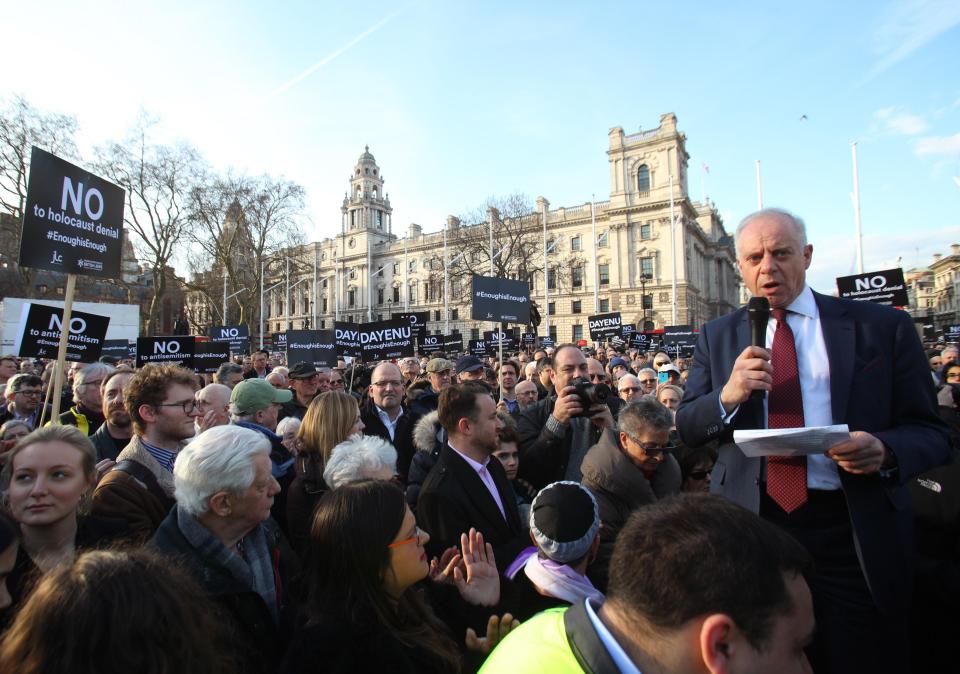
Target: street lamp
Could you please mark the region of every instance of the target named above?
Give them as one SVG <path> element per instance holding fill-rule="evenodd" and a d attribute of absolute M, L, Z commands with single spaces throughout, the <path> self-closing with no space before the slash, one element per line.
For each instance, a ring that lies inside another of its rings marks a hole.
<path fill-rule="evenodd" d="M 642 320 L 641 327 L 641 332 L 646 330 L 646 300 L 645 285 L 647 281 L 652 280 L 652 276 L 647 273 L 641 273 L 640 277 L 641 287 Z"/>

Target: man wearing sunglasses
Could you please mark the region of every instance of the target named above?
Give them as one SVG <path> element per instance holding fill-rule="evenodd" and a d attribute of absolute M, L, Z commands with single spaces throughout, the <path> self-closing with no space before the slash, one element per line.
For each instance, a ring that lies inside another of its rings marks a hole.
<path fill-rule="evenodd" d="M 597 444 L 590 448 L 582 464 L 582 484 L 590 489 L 597 501 L 603 526 L 600 532 L 600 548 L 595 560 L 588 569 L 588 575 L 598 589 L 605 593 L 607 585 L 607 569 L 617 535 L 634 510 L 680 492 L 681 472 L 668 441 L 673 423 L 672 415 L 668 409 L 651 397 L 643 397 L 624 406 L 618 415 L 618 431 L 605 430 Z"/>
<path fill-rule="evenodd" d="M 194 435 L 194 420 L 200 413 L 195 398 L 197 383 L 195 375 L 186 369 L 169 365 L 148 365 L 134 374 L 125 389 L 125 404 L 134 428 L 134 434 L 129 444 L 117 457 L 117 464 L 98 484 L 93 497 L 93 514 L 125 519 L 130 530 L 147 538 L 151 537 L 174 504 L 173 466 L 180 448 Z"/>

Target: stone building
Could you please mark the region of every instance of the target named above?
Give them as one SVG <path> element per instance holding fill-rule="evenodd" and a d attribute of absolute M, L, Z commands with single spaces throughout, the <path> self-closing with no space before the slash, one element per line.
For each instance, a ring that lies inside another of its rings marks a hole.
<path fill-rule="evenodd" d="M 341 232 L 337 236 L 285 251 L 293 271 L 273 274 L 266 279 L 264 329 L 266 333 L 305 327 L 330 328 L 334 319 L 359 322 L 382 319 L 403 311 L 428 311 L 430 332 L 457 331 L 469 338 L 492 326 L 470 321 L 469 286 L 463 267 L 472 265 L 484 273 L 490 254 L 467 253 L 463 241 L 485 239 L 489 221 L 520 231 L 524 241 L 515 240 L 512 248 L 536 247 L 535 254 L 521 257 L 504 248 L 510 259 L 502 273 L 528 281 L 543 318 L 539 334 L 549 334 L 559 341 L 589 339 L 588 315 L 620 311 L 624 321 L 651 329 L 690 323 L 694 328 L 739 306 L 739 281 L 732 235 L 728 234 L 714 204 L 694 202 L 689 198 L 686 141 L 673 114 L 664 114 L 658 128 L 628 135 L 618 126 L 609 131 L 610 194 L 604 201 L 551 208 L 548 198 L 538 197 L 533 212 L 505 218 L 491 208 L 486 223 L 463 225 L 451 215 L 439 231 L 425 232 L 420 224 L 411 224 L 402 232 L 395 230 L 383 173 L 367 147 L 350 174 L 349 189 L 341 205 Z M 543 241 L 547 241 L 549 274 L 543 278 Z M 444 258 L 452 274 L 442 283 Z M 677 225 L 671 233 L 671 213 Z"/>

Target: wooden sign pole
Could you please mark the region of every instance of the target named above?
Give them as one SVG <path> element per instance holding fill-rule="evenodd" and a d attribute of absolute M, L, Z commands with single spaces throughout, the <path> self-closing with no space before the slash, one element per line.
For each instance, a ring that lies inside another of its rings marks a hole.
<path fill-rule="evenodd" d="M 67 276 L 63 314 L 61 325 L 61 334 L 55 371 L 55 386 L 53 394 L 53 406 L 51 416 L 51 425 L 59 425 L 60 404 L 65 372 L 65 365 L 71 318 L 76 279 L 76 274 L 70 272 Z"/>

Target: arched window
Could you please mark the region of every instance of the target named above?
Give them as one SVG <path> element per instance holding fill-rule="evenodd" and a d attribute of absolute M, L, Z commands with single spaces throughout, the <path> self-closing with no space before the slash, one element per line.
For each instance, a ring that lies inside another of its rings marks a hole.
<path fill-rule="evenodd" d="M 650 175 L 649 168 L 645 163 L 638 168 L 637 177 L 638 191 L 645 192 L 650 190 Z"/>

